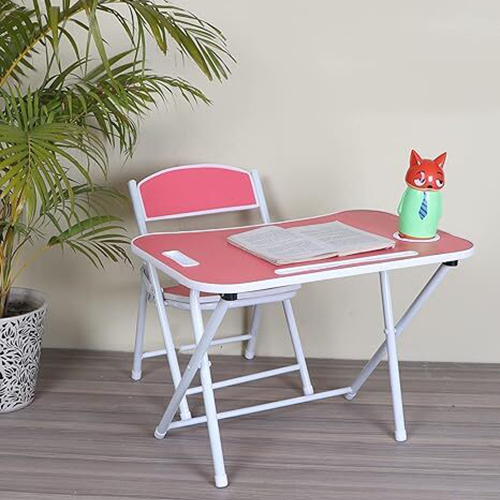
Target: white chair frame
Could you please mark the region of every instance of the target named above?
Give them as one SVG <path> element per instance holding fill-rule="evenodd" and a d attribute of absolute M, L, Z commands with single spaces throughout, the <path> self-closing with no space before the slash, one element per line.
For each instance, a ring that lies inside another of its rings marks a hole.
<path fill-rule="evenodd" d="M 234 167 L 222 165 L 187 165 L 160 171 L 144 179 L 139 184 L 134 180 L 129 181 L 128 185 L 138 229 L 141 235 L 148 233 L 147 225 L 149 221 L 181 218 L 212 213 L 258 209 L 263 223 L 270 223 L 270 218 L 258 170 L 248 171 Z M 256 201 L 256 205 L 204 210 L 192 213 L 147 217 L 140 190 L 140 184 L 156 176 L 173 170 L 203 168 L 219 168 L 243 172 L 250 176 Z M 296 324 L 291 302 L 301 285 L 293 285 L 270 290 L 240 294 L 232 304 L 232 308 L 252 306 L 253 312 L 248 334 L 212 339 L 210 347 L 237 342 L 247 342 L 244 357 L 249 360 L 254 358 L 257 339 L 263 304 L 281 302 L 296 358 L 296 363 L 278 368 L 216 382 L 212 382 L 209 362 L 203 363 L 200 374 L 203 384 L 189 389 L 180 404 L 179 408 L 181 420 L 187 425 L 197 424 L 199 419 L 206 420 L 206 416 L 192 418 L 187 399 L 191 395 L 203 393 L 205 406 L 205 411 L 209 412 L 215 405 L 213 390 L 284 374 L 299 371 L 304 395 L 310 395 L 314 393 Z M 195 343 L 181 346 L 177 350 L 182 353 L 196 349 L 203 330 L 201 322 L 201 310 L 214 310 L 221 299 L 209 302 L 195 302 L 196 306 L 194 311 L 192 299 L 180 300 L 165 297 L 156 269 L 150 263 L 144 263 L 141 268 L 141 280 L 136 330 L 132 379 L 138 381 L 142 376 L 142 363 L 144 359 L 166 355 L 174 386 L 177 389 L 182 377 L 175 346 L 167 315 L 167 307 L 184 310 L 190 310 Z M 157 310 L 165 349 L 144 352 L 145 321 L 148 300 L 154 302 Z M 211 387 L 210 391 L 205 390 L 207 384 Z"/>

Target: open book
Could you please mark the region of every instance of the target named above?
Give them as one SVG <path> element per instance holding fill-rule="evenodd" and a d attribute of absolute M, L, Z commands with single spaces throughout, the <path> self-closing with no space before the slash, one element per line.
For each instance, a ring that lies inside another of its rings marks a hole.
<path fill-rule="evenodd" d="M 285 229 L 277 226 L 267 226 L 229 236 L 228 241 L 232 244 L 275 265 L 280 265 L 354 254 L 391 248 L 395 245 L 394 241 L 347 225 L 340 222 L 331 222 L 327 223 L 299 226 Z"/>

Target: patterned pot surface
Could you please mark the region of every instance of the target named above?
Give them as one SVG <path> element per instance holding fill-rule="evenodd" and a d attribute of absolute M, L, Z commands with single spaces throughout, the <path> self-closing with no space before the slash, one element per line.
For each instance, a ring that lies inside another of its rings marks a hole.
<path fill-rule="evenodd" d="M 10 412 L 24 407 L 30 404 L 34 399 L 40 359 L 42 337 L 44 330 L 47 305 L 44 296 L 40 293 L 34 290 L 23 288 L 13 288 L 10 294 L 9 303 L 21 303 L 29 305 L 29 312 L 15 316 L 0 319 L 0 413 Z"/>

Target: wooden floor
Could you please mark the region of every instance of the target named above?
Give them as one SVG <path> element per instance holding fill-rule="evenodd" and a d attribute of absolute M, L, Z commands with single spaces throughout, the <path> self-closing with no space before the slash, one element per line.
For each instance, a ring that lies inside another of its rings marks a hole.
<path fill-rule="evenodd" d="M 161 359 L 148 360 L 143 381 L 135 383 L 129 379 L 130 354 L 45 350 L 37 399 L 25 410 L 0 417 L 0 500 L 52 500 L 239 499 L 272 500 L 295 499 L 389 500 L 500 499 L 500 365 L 403 363 L 402 375 L 409 441 L 399 445 L 394 440 L 386 367 L 382 365 L 353 402 L 337 398 L 220 422 L 230 486 L 223 490 L 215 489 L 206 428 L 202 426 L 174 431 L 161 442 L 151 436 L 172 389 L 164 363 Z M 287 375 L 249 385 L 218 390 L 219 410 L 297 395 L 299 388 L 298 375 Z M 348 385 L 362 364 L 348 361 L 311 360 L 309 364 L 316 390 Z M 286 364 L 284 359 L 262 358 L 249 362 L 239 357 L 213 357 L 215 380 Z M 200 414 L 200 397 L 192 398 L 194 414 Z"/>

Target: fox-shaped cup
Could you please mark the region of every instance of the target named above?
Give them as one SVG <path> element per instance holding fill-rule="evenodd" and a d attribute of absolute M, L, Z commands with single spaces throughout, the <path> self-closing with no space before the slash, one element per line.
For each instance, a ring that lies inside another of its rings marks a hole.
<path fill-rule="evenodd" d="M 399 235 L 405 239 L 426 240 L 436 237 L 439 221 L 442 214 L 442 195 L 441 191 L 445 184 L 444 164 L 446 159 L 446 152 L 433 159 L 424 159 L 413 149 L 410 156 L 410 165 L 407 171 L 405 179 L 407 187 L 398 206 L 399 222 Z"/>

